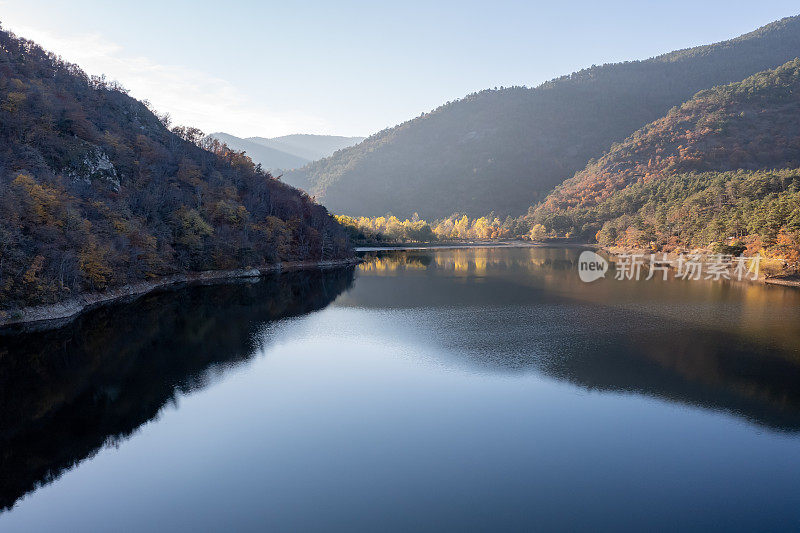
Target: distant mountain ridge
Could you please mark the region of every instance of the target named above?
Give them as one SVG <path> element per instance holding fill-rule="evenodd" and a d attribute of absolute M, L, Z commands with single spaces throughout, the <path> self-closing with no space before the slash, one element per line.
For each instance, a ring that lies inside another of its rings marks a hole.
<path fill-rule="evenodd" d="M 243 151 L 256 163 L 260 163 L 265 170 L 270 170 L 283 168 L 288 169 L 301 167 L 309 162 L 308 159 L 246 139 L 239 138 L 223 132 L 208 134 L 208 138 L 216 139 L 224 143 L 232 149 L 239 151 Z"/>
<path fill-rule="evenodd" d="M 737 81 L 762 70 L 774 68 L 800 55 L 800 17 L 788 17 L 729 41 L 672 52 L 648 60 L 596 66 L 547 82 L 534 89 L 519 87 L 483 91 L 446 104 L 429 113 L 373 135 L 360 144 L 284 174 L 285 182 L 305 189 L 334 212 L 355 215 L 382 215 L 388 211 L 405 218 L 417 212 L 426 219 L 443 217 L 457 211 L 473 215 L 494 211 L 499 215 L 518 214 L 540 201 L 551 189 L 583 168 L 589 161 L 646 124 L 662 116 L 700 90 Z"/>
<path fill-rule="evenodd" d="M 336 151 L 353 146 L 363 141 L 365 137 L 352 137 L 306 134 L 293 134 L 273 138 L 251 137 L 247 140 L 280 150 L 293 155 L 312 161 L 333 155 Z"/>
<path fill-rule="evenodd" d="M 364 137 L 351 137 L 305 134 L 295 134 L 271 138 L 258 137 L 242 138 L 222 132 L 216 132 L 207 137 L 215 138 L 226 144 L 233 149 L 246 152 L 256 163 L 260 163 L 265 170 L 291 169 L 298 168 L 310 162 L 332 155 L 338 150 L 352 146 L 364 140 Z"/>

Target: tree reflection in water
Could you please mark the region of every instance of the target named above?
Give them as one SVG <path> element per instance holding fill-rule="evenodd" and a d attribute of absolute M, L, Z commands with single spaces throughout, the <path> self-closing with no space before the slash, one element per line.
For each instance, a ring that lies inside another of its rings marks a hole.
<path fill-rule="evenodd" d="M 183 393 L 204 386 L 226 368 L 245 362 L 269 339 L 259 333 L 266 323 L 323 309 L 353 283 L 353 268 L 285 273 L 253 282 L 196 287 L 150 294 L 131 303 L 108 306 L 85 314 L 63 328 L 52 331 L 0 336 L 0 509 L 8 509 L 24 494 L 59 477 L 62 473 L 104 447 L 128 438 L 143 424 L 157 417 L 160 411 Z"/>
<path fill-rule="evenodd" d="M 800 292 L 793 288 L 771 287 L 755 284 L 727 284 L 719 282 L 646 281 L 618 282 L 610 279 L 591 284 L 581 282 L 576 272 L 579 249 L 561 247 L 479 248 L 372 252 L 359 268 L 359 282 L 340 304 L 364 308 L 414 309 L 405 315 L 420 335 L 438 346 L 440 353 L 455 354 L 446 363 L 467 365 L 490 372 L 536 371 L 589 389 L 637 393 L 732 414 L 773 430 L 794 433 L 800 431 Z"/>

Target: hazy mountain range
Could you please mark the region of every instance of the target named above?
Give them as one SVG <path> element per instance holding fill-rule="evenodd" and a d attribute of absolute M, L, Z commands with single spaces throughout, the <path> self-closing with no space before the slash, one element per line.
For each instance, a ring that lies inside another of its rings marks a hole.
<path fill-rule="evenodd" d="M 353 215 L 381 215 L 389 211 L 399 216 L 411 216 L 415 211 L 428 220 L 458 212 L 477 215 L 492 211 L 501 215 L 518 215 L 542 200 L 553 188 L 643 126 L 666 115 L 670 108 L 686 101 L 700 90 L 741 80 L 757 72 L 776 67 L 800 56 L 800 18 L 791 16 L 740 37 L 720 43 L 677 51 L 646 60 L 596 66 L 542 84 L 536 88 L 517 87 L 483 91 L 444 105 L 427 114 L 375 134 L 359 144 L 284 174 L 283 181 L 305 189 L 334 212 Z"/>
<path fill-rule="evenodd" d="M 208 135 L 223 142 L 233 149 L 246 152 L 253 160 L 267 170 L 290 169 L 298 168 L 310 162 L 333 155 L 337 151 L 354 145 L 363 141 L 364 137 L 350 137 L 323 135 L 301 134 L 295 134 L 271 138 L 257 137 L 241 138 L 222 132 L 218 132 Z"/>

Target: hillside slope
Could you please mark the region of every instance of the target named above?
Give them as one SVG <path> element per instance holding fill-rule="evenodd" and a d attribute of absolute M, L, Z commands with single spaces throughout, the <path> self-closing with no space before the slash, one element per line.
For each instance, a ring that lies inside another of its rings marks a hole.
<path fill-rule="evenodd" d="M 800 249 L 800 102 L 800 58 L 774 69 L 758 73 L 740 82 L 701 91 L 688 101 L 638 131 L 561 185 L 531 212 L 529 220 L 559 234 L 570 234 L 590 239 L 595 237 L 603 243 L 630 246 L 652 242 L 700 246 L 733 238 L 759 240 L 761 245 Z"/>
<path fill-rule="evenodd" d="M 343 231 L 323 207 L 314 203 L 305 195 L 262 172 L 248 158 L 216 142 L 205 143 L 208 151 L 168 130 L 148 108 L 116 86 L 95 78 L 30 42 L 0 30 L 0 312 L 22 306 L 57 301 L 74 294 L 179 272 L 258 266 L 284 260 L 307 260 L 341 257 L 350 253 Z M 186 129 L 175 128 L 189 138 Z"/>
<path fill-rule="evenodd" d="M 646 124 L 653 121 L 700 90 L 735 81 L 800 56 L 800 17 L 791 17 L 726 42 L 679 51 L 647 60 L 594 67 L 548 82 L 535 89 L 517 88 L 484 91 L 445 105 L 429 113 L 369 137 L 363 143 L 284 175 L 285 182 L 304 188 L 334 212 L 355 215 L 380 215 L 390 211 L 403 218 L 416 212 L 426 218 L 438 218 L 458 211 L 473 215 L 494 211 L 499 214 L 516 214 L 542 199 L 552 188 L 584 167 L 588 161 Z"/>
<path fill-rule="evenodd" d="M 685 103 L 672 109 L 666 116 L 647 125 L 558 187 L 544 202 L 541 209 L 559 209 L 594 205 L 609 197 L 616 191 L 638 181 L 648 181 L 676 173 L 790 167 L 800 167 L 800 59 L 796 59 L 776 69 L 758 73 L 740 82 L 701 91 Z"/>

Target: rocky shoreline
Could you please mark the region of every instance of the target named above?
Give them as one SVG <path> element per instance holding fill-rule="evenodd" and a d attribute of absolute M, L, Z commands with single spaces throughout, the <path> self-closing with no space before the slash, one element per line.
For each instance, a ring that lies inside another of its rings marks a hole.
<path fill-rule="evenodd" d="M 162 277 L 149 281 L 144 281 L 97 292 L 84 293 L 59 303 L 28 307 L 10 311 L 0 311 L 0 330 L 7 327 L 22 326 L 33 329 L 51 329 L 69 322 L 82 313 L 94 308 L 117 301 L 137 298 L 155 290 L 180 285 L 205 284 L 240 279 L 255 278 L 274 273 L 319 268 L 323 269 L 354 265 L 362 262 L 360 258 L 352 257 L 347 259 L 323 261 L 285 262 L 256 268 L 229 270 L 193 272 Z"/>
<path fill-rule="evenodd" d="M 777 276 L 765 278 L 763 282 L 767 284 L 788 286 L 800 288 L 800 276 L 796 275 L 787 275 L 785 276 Z"/>

